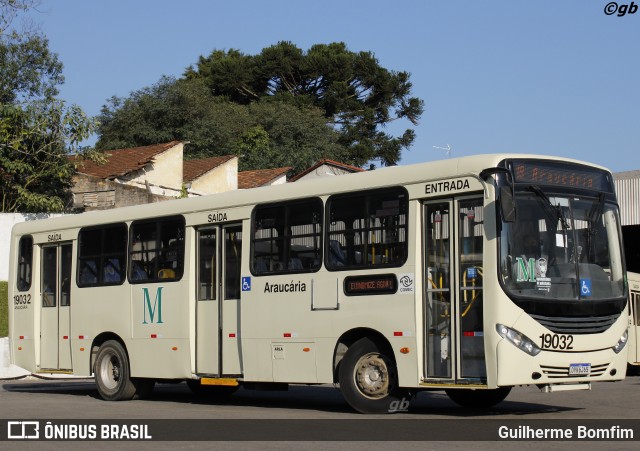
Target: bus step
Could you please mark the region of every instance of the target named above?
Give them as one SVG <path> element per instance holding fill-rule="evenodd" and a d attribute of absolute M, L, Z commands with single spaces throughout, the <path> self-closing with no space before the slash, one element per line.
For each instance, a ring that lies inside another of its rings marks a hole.
<path fill-rule="evenodd" d="M 213 386 L 238 386 L 239 384 L 238 379 L 228 378 L 208 378 L 204 377 L 200 379 L 200 385 Z"/>
<path fill-rule="evenodd" d="M 578 383 L 576 384 L 553 384 L 539 385 L 540 390 L 545 393 L 564 391 L 577 390 L 591 390 L 591 383 Z"/>

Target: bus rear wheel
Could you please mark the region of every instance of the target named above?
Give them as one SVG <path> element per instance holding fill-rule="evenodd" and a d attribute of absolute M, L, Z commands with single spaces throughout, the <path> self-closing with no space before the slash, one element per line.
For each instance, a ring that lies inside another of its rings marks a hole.
<path fill-rule="evenodd" d="M 463 407 L 472 408 L 489 408 L 501 402 L 507 397 L 511 390 L 511 387 L 500 387 L 496 389 L 451 389 L 445 390 L 446 393 L 452 401 Z"/>
<path fill-rule="evenodd" d="M 370 414 L 395 412 L 400 404 L 400 400 L 402 393 L 398 386 L 397 370 L 393 358 L 383 351 L 375 342 L 368 338 L 362 338 L 350 346 L 340 364 L 339 375 L 340 389 L 346 401 L 358 412 Z"/>
<path fill-rule="evenodd" d="M 99 349 L 96 358 L 94 369 L 96 383 L 99 394 L 104 399 L 110 401 L 131 400 L 136 394 L 136 386 L 130 376 L 130 372 L 128 358 L 126 352 L 121 344 L 117 341 L 113 340 L 109 340 L 102 344 Z"/>

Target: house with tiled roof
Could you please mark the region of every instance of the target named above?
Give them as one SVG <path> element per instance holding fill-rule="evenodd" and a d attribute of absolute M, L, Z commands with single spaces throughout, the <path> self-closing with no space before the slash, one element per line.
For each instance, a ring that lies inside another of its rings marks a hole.
<path fill-rule="evenodd" d="M 214 157 L 202 159 L 183 161 L 183 182 L 190 195 L 198 195 L 211 194 L 238 189 L 238 160 L 237 156 L 231 155 Z"/>
<path fill-rule="evenodd" d="M 238 174 L 238 189 L 249 189 L 264 186 L 268 186 L 287 183 L 287 174 L 293 167 L 282 167 L 284 168 L 267 169 L 243 171 Z"/>
<path fill-rule="evenodd" d="M 174 141 L 166 143 L 105 151 L 106 164 L 98 164 L 88 161 L 78 162 L 73 182 L 74 207 L 83 210 L 103 209 L 161 201 L 179 196 L 183 186 L 183 156 L 184 142 Z"/>
<path fill-rule="evenodd" d="M 154 145 L 104 151 L 106 164 L 98 164 L 88 161 L 78 162 L 73 189 L 75 208 L 82 210 L 104 209 L 155 202 L 171 199 L 184 195 L 184 189 L 189 196 L 212 194 L 237 189 L 238 177 L 238 158 L 232 155 L 184 161 L 183 157 L 185 141 L 173 141 Z"/>
<path fill-rule="evenodd" d="M 156 202 L 175 198 L 185 195 L 198 196 L 223 192 L 239 189 L 247 189 L 286 183 L 291 167 L 254 170 L 238 172 L 238 157 L 233 155 L 221 156 L 192 160 L 183 160 L 185 141 L 173 141 L 166 143 L 105 151 L 106 163 L 101 165 L 88 161 L 78 161 L 73 189 L 74 207 L 79 210 L 97 210 Z M 331 160 L 322 160 L 289 181 L 297 181 L 320 176 L 337 175 L 362 171 L 360 168 Z"/>
<path fill-rule="evenodd" d="M 288 182 L 295 182 L 297 181 L 314 179 L 320 177 L 335 176 L 365 171 L 363 169 L 358 167 L 328 159 L 323 159 L 300 173 L 292 177 Z"/>

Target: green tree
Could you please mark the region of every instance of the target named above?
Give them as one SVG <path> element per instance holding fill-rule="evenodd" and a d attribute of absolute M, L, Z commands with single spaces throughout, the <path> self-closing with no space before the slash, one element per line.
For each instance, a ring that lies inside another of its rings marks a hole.
<path fill-rule="evenodd" d="M 248 104 L 267 98 L 275 98 L 285 102 L 315 106 L 322 109 L 326 118 L 334 124 L 340 132 L 339 143 L 348 150 L 350 162 L 361 165 L 376 158 L 384 165 L 394 164 L 399 160 L 402 150 L 410 147 L 416 135 L 412 129 L 408 129 L 399 137 L 395 137 L 384 131 L 386 124 L 399 119 L 406 119 L 416 125 L 423 111 L 423 101 L 411 95 L 412 86 L 409 73 L 390 71 L 380 66 L 378 61 L 371 52 L 350 52 L 344 43 L 318 44 L 311 47 L 306 53 L 290 42 L 281 42 L 273 46 L 263 49 L 259 55 L 250 56 L 233 49 L 228 51 L 214 50 L 209 57 L 201 57 L 195 68 L 189 68 L 185 74 L 188 79 L 203 79 L 213 96 L 221 96 L 237 103 Z"/>
<path fill-rule="evenodd" d="M 270 99 L 245 105 L 232 102 L 221 96 L 212 96 L 202 79 L 187 80 L 164 77 L 153 86 L 133 92 L 128 98 L 113 97 L 103 108 L 99 117 L 99 139 L 95 147 L 102 150 L 146 145 L 175 140 L 189 141 L 185 149 L 185 156 L 190 159 L 232 154 L 238 155 L 241 170 L 292 166 L 293 172 L 302 170 L 322 158 L 340 159 L 345 153 L 345 148 L 338 143 L 339 135 L 328 123 L 321 110 L 313 106 L 292 104 Z"/>
<path fill-rule="evenodd" d="M 244 108 L 221 99 L 212 97 L 202 82 L 179 80 L 169 77 L 163 77 L 155 84 L 132 93 L 126 98 L 113 97 L 104 105 L 98 118 L 99 124 L 99 138 L 95 147 L 102 150 L 147 145 L 176 140 L 190 141 L 187 151 L 190 158 L 229 154 L 232 141 L 244 131 L 247 121 L 247 113 Z"/>
<path fill-rule="evenodd" d="M 49 51 L 47 39 L 38 33 L 29 30 L 22 32 L 14 28 L 12 22 L 18 14 L 34 6 L 37 2 L 28 0 L 0 0 L 0 183 L 1 193 L 0 206 L 2 212 L 39 212 L 62 211 L 68 204 L 74 167 L 68 156 L 70 152 L 99 161 L 101 157 L 96 153 L 82 148 L 79 144 L 93 132 L 95 125 L 77 106 L 66 106 L 64 102 L 55 97 L 58 93 L 57 87 L 63 82 L 62 65 L 55 54 Z"/>

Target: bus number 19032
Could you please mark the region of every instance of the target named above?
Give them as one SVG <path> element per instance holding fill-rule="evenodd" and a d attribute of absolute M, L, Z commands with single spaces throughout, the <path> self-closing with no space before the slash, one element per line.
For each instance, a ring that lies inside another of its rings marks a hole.
<path fill-rule="evenodd" d="M 574 337 L 571 335 L 544 334 L 543 334 L 538 337 L 541 339 L 541 349 L 548 349 L 569 350 L 573 349 L 572 343 L 573 344 Z"/>

